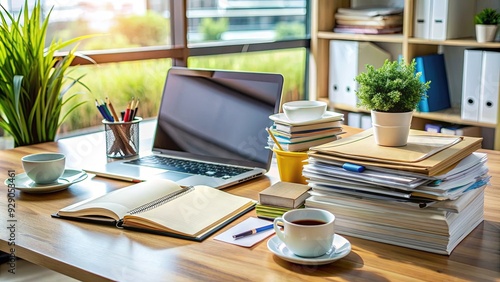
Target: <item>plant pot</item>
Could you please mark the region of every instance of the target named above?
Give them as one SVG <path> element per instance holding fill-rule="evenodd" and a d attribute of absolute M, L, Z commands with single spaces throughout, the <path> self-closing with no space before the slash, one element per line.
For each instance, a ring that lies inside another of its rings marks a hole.
<path fill-rule="evenodd" d="M 383 146 L 388 146 L 392 147 L 405 146 L 407 143 L 412 117 L 413 112 L 394 113 L 380 112 L 371 110 L 371 113 L 373 129 L 375 140 L 378 145 Z"/>
<path fill-rule="evenodd" d="M 496 33 L 498 26 L 496 25 L 477 25 L 475 26 L 476 32 L 476 38 L 477 42 L 490 42 L 494 41 L 496 34 Z"/>

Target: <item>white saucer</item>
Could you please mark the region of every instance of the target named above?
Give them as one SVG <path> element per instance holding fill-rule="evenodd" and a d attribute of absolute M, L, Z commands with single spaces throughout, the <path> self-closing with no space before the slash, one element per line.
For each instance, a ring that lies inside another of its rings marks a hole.
<path fill-rule="evenodd" d="M 87 173 L 81 170 L 70 169 L 66 169 L 61 177 L 57 181 L 57 183 L 47 184 L 36 184 L 24 173 L 19 174 L 15 176 L 14 181 L 15 189 L 25 192 L 30 193 L 48 193 L 63 190 L 73 184 L 81 181 L 87 178 Z M 4 184 L 11 184 L 10 179 L 6 179 Z"/>
<path fill-rule="evenodd" d="M 280 113 L 272 115 L 269 118 L 274 121 L 280 123 L 284 123 L 290 125 L 305 125 L 323 122 L 342 120 L 343 118 L 343 114 L 335 112 L 330 111 L 326 111 L 324 115 L 319 119 L 312 120 L 301 122 L 294 122 L 288 119 L 284 113 Z"/>
<path fill-rule="evenodd" d="M 349 254 L 351 250 L 351 245 L 349 241 L 343 237 L 335 233 L 332 249 L 333 250 L 326 254 L 318 257 L 311 258 L 301 257 L 293 254 L 279 238 L 276 234 L 268 240 L 267 245 L 269 250 L 279 257 L 287 261 L 299 264 L 306 265 L 321 265 L 330 263 L 342 258 Z"/>

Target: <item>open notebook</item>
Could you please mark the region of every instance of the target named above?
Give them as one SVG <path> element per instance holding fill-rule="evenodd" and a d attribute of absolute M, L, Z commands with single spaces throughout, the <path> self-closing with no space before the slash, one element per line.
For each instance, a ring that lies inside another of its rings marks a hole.
<path fill-rule="evenodd" d="M 251 199 L 230 194 L 226 192 L 206 186 L 199 186 L 183 187 L 169 180 L 161 179 L 155 179 L 119 189 L 100 197 L 90 199 L 71 205 L 60 210 L 52 217 L 89 221 L 114 223 L 119 227 L 160 234 L 187 239 L 201 241 L 230 222 L 253 208 L 256 202 Z"/>

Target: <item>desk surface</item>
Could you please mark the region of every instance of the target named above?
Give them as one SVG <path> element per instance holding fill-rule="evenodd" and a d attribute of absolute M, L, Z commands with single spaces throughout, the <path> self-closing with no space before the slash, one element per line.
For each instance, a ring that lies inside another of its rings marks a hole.
<path fill-rule="evenodd" d="M 352 244 L 352 252 L 344 258 L 331 264 L 322 266 L 303 266 L 284 261 L 274 255 L 267 249 L 266 240 L 251 248 L 245 248 L 217 241 L 210 237 L 201 243 L 86 223 L 50 218 L 51 214 L 70 204 L 126 186 L 130 183 L 95 177 L 73 185 L 69 189 L 55 193 L 40 195 L 15 192 L 16 210 L 15 254 L 19 257 L 81 280 L 157 281 L 162 280 L 174 281 L 213 280 L 231 281 L 242 280 L 260 281 L 291 280 L 321 280 L 325 279 L 355 281 L 441 281 L 446 280 L 463 281 L 488 281 L 500 279 L 500 157 L 499 152 L 483 150 L 488 153 L 488 166 L 492 175 L 491 186 L 486 188 L 485 219 L 472 233 L 459 244 L 450 256 L 439 255 L 345 236 Z M 17 174 L 22 172 L 20 160 L 23 155 L 44 151 L 60 151 L 67 154 L 69 166 L 79 167 L 87 161 L 105 161 L 103 132 L 53 142 L 1 151 L 0 166 L 1 175 L 0 194 L 0 220 L 5 227 L 8 222 L 7 201 L 7 187 L 3 184 L 9 170 L 15 170 Z M 267 176 L 224 190 L 231 193 L 257 199 L 258 192 L 279 180 L 274 166 Z M 4 229 L 0 234 L 0 250 L 9 252 L 9 234 Z M 255 211 L 251 211 L 225 228 L 221 232 L 250 216 L 255 216 Z M 8 274 L 1 273 L 0 278 Z"/>

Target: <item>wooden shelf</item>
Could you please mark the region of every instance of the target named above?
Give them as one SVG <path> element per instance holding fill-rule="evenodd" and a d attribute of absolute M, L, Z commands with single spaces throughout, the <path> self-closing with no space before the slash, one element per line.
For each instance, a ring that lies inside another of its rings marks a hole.
<path fill-rule="evenodd" d="M 408 43 L 412 44 L 435 45 L 451 46 L 468 47 L 492 48 L 500 48 L 500 42 L 489 42 L 483 43 L 477 42 L 475 38 L 452 39 L 447 40 L 443 41 L 423 39 L 419 38 L 408 38 Z"/>
<path fill-rule="evenodd" d="M 462 120 L 461 117 L 460 108 L 452 108 L 439 111 L 425 113 L 416 111 L 413 115 L 413 117 L 422 119 L 431 120 L 449 123 L 454 124 L 460 124 L 474 126 L 490 128 L 496 128 L 496 124 L 485 123 L 470 121 Z M 329 103 L 331 108 L 335 110 L 339 110 L 344 111 L 351 112 L 370 113 L 370 111 L 360 108 L 353 107 L 348 105 L 335 103 Z M 328 99 L 320 99 L 324 101 L 328 103 Z"/>
<path fill-rule="evenodd" d="M 478 43 L 474 37 L 444 40 L 432 40 L 413 37 L 413 25 L 415 0 L 404 0 L 404 9 L 403 30 L 402 34 L 378 35 L 350 34 L 332 32 L 335 25 L 334 15 L 338 8 L 345 7 L 350 7 L 352 0 L 312 0 L 313 11 L 312 18 L 311 51 L 314 59 L 310 65 L 314 68 L 312 72 L 315 80 L 311 83 L 313 92 L 312 97 L 327 102 L 332 109 L 350 112 L 358 112 L 369 113 L 369 111 L 350 106 L 330 103 L 328 95 L 329 65 L 329 40 L 346 40 L 395 44 L 395 51 L 400 46 L 400 53 L 405 58 L 409 59 L 438 52 L 440 46 L 449 46 L 479 48 L 500 48 L 500 42 L 494 42 Z M 425 123 L 434 121 L 482 127 L 495 129 L 494 149 L 500 150 L 500 123 L 496 124 L 485 123 L 462 120 L 459 107 L 446 110 L 428 113 L 414 112 L 414 118 L 418 121 Z"/>
<path fill-rule="evenodd" d="M 375 42 L 401 43 L 403 42 L 403 34 L 380 35 L 376 35 L 354 34 L 336 33 L 328 31 L 318 31 L 318 39 L 341 40 L 366 41 Z"/>

